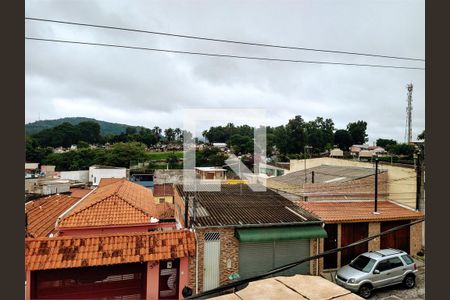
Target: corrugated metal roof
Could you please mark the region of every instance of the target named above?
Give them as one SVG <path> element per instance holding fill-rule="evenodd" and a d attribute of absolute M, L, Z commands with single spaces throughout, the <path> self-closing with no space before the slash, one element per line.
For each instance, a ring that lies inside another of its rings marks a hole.
<path fill-rule="evenodd" d="M 325 165 L 321 165 L 313 168 L 306 169 L 307 177 L 309 184 L 311 181 L 311 174 L 314 170 L 314 183 L 336 183 L 349 181 L 359 179 L 376 174 L 374 168 L 339 166 Z M 301 185 L 305 182 L 305 170 L 301 170 L 295 172 L 289 173 L 285 175 L 271 178 L 268 179 L 268 181 L 273 181 L 280 182 L 288 184 Z M 379 172 L 385 172 L 385 170 L 379 170 Z"/>
<path fill-rule="evenodd" d="M 196 197 L 197 201 L 197 216 L 194 225 L 198 227 L 221 226 L 234 226 L 239 227 L 247 225 L 281 224 L 302 224 L 320 221 L 308 212 L 300 208 L 292 202 L 275 192 L 269 189 L 263 192 L 255 191 L 251 190 L 249 186 L 244 184 L 238 184 L 236 185 L 221 185 L 221 191 L 206 191 L 192 192 L 184 191 L 182 185 L 176 186 L 178 192 L 183 198 L 190 197 Z M 192 212 L 192 202 L 190 199 L 190 211 Z M 190 215 L 192 219 L 192 213 Z"/>

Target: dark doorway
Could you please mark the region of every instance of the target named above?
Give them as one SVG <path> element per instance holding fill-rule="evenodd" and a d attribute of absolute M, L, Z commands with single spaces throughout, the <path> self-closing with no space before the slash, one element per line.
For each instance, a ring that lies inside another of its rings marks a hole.
<path fill-rule="evenodd" d="M 119 265 L 79 268 L 61 269 L 38 271 L 32 272 L 31 298 L 34 299 L 145 299 L 146 295 L 146 264 L 123 264 Z"/>
<path fill-rule="evenodd" d="M 326 224 L 324 228 L 326 230 L 327 234 L 327 238 L 324 239 L 324 251 L 332 250 L 333 249 L 337 248 L 338 244 L 337 241 L 338 237 L 337 232 L 337 224 Z M 324 257 L 324 269 L 332 269 L 337 268 L 337 253 L 333 253 L 335 254 L 329 254 L 325 256 Z"/>
<path fill-rule="evenodd" d="M 368 223 L 346 223 L 341 225 L 342 230 L 341 231 L 341 246 L 345 246 L 357 241 L 368 237 Z M 341 266 L 348 264 L 355 258 L 360 254 L 368 251 L 368 242 L 361 244 L 356 246 L 345 249 L 341 252 Z"/>
<path fill-rule="evenodd" d="M 381 236 L 380 247 L 383 249 L 388 248 L 392 248 L 402 250 L 409 253 L 410 249 L 410 227 L 405 227 L 385 235 Z M 381 222 L 380 228 L 381 232 L 388 230 L 401 225 L 407 224 L 411 221 L 391 221 L 387 222 Z"/>
<path fill-rule="evenodd" d="M 179 259 L 160 261 L 159 287 L 159 299 L 169 300 L 173 300 L 178 299 L 179 288 L 178 284 L 179 284 L 178 280 L 179 276 Z"/>

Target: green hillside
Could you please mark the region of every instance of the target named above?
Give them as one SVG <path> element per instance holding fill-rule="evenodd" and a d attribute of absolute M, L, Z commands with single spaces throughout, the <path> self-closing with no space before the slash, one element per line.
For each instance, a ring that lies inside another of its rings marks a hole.
<path fill-rule="evenodd" d="M 125 124 L 113 123 L 104 121 L 100 121 L 95 119 L 82 117 L 68 117 L 52 120 L 44 120 L 32 122 L 25 125 L 25 131 L 27 135 L 35 134 L 40 131 L 45 129 L 52 128 L 66 122 L 76 125 L 84 121 L 93 121 L 97 122 L 100 126 L 100 131 L 101 135 L 114 134 L 119 134 L 125 131 L 127 127 L 136 127 L 134 126 L 130 126 Z"/>

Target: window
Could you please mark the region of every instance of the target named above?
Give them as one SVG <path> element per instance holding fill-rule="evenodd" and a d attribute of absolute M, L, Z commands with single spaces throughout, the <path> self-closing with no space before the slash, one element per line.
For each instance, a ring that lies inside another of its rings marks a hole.
<path fill-rule="evenodd" d="M 359 255 L 350 265 L 350 266 L 360 271 L 362 271 L 366 273 L 369 273 L 375 263 L 375 260 L 370 258 L 363 255 Z"/>
<path fill-rule="evenodd" d="M 159 203 L 164 203 L 165 201 L 165 199 L 163 198 L 159 198 Z"/>
<path fill-rule="evenodd" d="M 404 262 L 408 265 L 412 264 L 413 262 L 414 264 L 414 260 L 408 255 L 403 255 L 401 256 Z"/>
<path fill-rule="evenodd" d="M 389 270 L 403 266 L 403 264 L 401 260 L 397 257 L 392 258 L 388 259 L 387 259 L 380 262 L 379 263 L 376 268 L 378 270 L 381 272 Z"/>
<path fill-rule="evenodd" d="M 399 268 L 397 267 L 402 267 L 403 265 L 403 264 L 399 257 L 395 257 L 390 259 L 389 258 L 390 269 Z"/>
<path fill-rule="evenodd" d="M 381 272 L 391 269 L 390 268 L 389 260 L 382 260 L 384 261 L 380 261 L 377 266 L 376 269 L 380 271 Z"/>

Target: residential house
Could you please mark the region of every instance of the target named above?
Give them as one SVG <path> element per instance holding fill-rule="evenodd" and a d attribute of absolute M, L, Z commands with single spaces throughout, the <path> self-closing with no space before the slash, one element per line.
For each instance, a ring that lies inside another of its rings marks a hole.
<path fill-rule="evenodd" d="M 276 165 L 277 164 L 272 164 L 266 163 L 268 164 L 262 163 L 260 163 L 259 166 L 259 170 L 260 174 L 264 174 L 268 176 L 269 177 L 275 176 L 279 176 L 284 175 L 284 174 L 286 171 L 286 169 Z"/>
<path fill-rule="evenodd" d="M 60 179 L 66 179 L 75 181 L 87 184 L 89 181 L 89 171 L 87 170 L 78 170 L 74 171 L 61 171 L 58 173 Z"/>
<path fill-rule="evenodd" d="M 379 201 L 377 204 L 377 213 L 374 213 L 374 201 L 354 201 L 350 202 L 332 201 L 312 202 L 298 201 L 297 204 L 303 209 L 314 215 L 325 223 L 325 229 L 327 233 L 327 237 L 320 240 L 319 244 L 320 252 L 329 250 L 348 245 L 356 241 L 372 236 L 401 225 L 407 224 L 413 221 L 424 218 L 424 214 L 402 206 L 390 201 Z M 411 226 L 403 228 L 360 245 L 346 249 L 341 252 L 328 255 L 320 259 L 319 267 L 320 273 L 324 269 L 337 269 L 347 264 L 358 255 L 364 252 L 370 251 L 374 251 L 386 248 L 392 248 L 404 250 L 412 255 L 416 255 L 421 248 L 422 244 L 422 229 L 423 223 L 418 223 Z"/>
<path fill-rule="evenodd" d="M 94 165 L 89 167 L 89 181 L 92 185 L 97 186 L 102 178 L 127 178 L 127 169 L 122 167 L 117 167 L 98 165 Z"/>
<path fill-rule="evenodd" d="M 212 146 L 215 148 L 217 148 L 221 150 L 222 151 L 228 150 L 227 149 L 227 144 L 225 143 L 212 143 Z"/>
<path fill-rule="evenodd" d="M 267 178 L 267 187 L 274 189 L 280 192 L 293 195 L 297 200 L 299 195 L 302 200 L 314 201 L 319 200 L 373 199 L 375 190 L 375 169 L 366 167 L 337 166 L 331 165 L 320 165 L 303 170 L 295 171 L 282 176 Z M 378 195 L 380 199 L 384 199 L 388 196 L 387 189 L 387 184 L 388 172 L 383 169 L 379 169 L 378 180 Z"/>
<path fill-rule="evenodd" d="M 170 184 L 158 184 L 154 185 L 153 190 L 153 194 L 155 199 L 155 203 L 169 203 L 173 204 L 174 202 L 174 188 L 173 184 L 168 183 Z"/>
<path fill-rule="evenodd" d="M 25 163 L 25 178 L 35 178 L 39 177 L 39 163 Z"/>
<path fill-rule="evenodd" d="M 333 157 L 343 157 L 344 155 L 343 151 L 341 149 L 337 148 L 334 148 L 336 149 L 332 149 L 330 152 L 330 155 L 328 156 Z"/>
<path fill-rule="evenodd" d="M 33 238 L 26 238 L 25 255 L 27 277 L 26 282 L 27 299 L 67 299 L 71 298 L 84 299 L 98 298 L 143 299 L 183 299 L 182 290 L 189 282 L 188 260 L 195 252 L 195 239 L 193 233 L 185 229 L 177 230 L 174 215 L 173 205 L 168 203 L 156 204 L 151 190 L 127 180 L 118 178 L 108 179 L 103 178 L 97 187 L 72 203 L 65 203 L 69 207 L 63 211 L 55 201 L 51 202 L 52 206 L 37 208 L 38 204 L 34 204 L 34 210 L 41 213 L 35 218 L 40 220 L 38 224 L 48 224 L 43 233 Z"/>
<path fill-rule="evenodd" d="M 195 170 L 197 178 L 203 180 L 225 180 L 227 179 L 226 174 L 227 170 L 222 168 L 214 167 L 196 167 Z"/>
<path fill-rule="evenodd" d="M 175 215 L 181 226 L 193 229 L 196 235 L 197 243 L 197 249 L 196 258 L 189 260 L 189 287 L 198 292 L 205 291 L 230 282 L 230 276 L 237 274 L 242 278 L 247 278 L 273 269 L 280 266 L 317 254 L 317 240 L 327 236 L 322 227 L 322 222 L 290 201 L 269 189 L 259 192 L 254 191 L 247 185 L 240 184 L 232 185 L 223 184 L 220 191 L 189 191 L 193 186 L 176 185 L 175 194 Z M 277 275 L 308 274 L 317 274 L 317 261 L 312 261 L 293 268 Z M 205 184 L 202 190 L 212 185 Z"/>
<path fill-rule="evenodd" d="M 71 183 L 69 180 L 55 179 L 47 179 L 42 177 L 35 179 L 25 179 L 25 194 L 44 195 L 48 195 L 64 193 L 68 193 L 70 190 Z"/>

